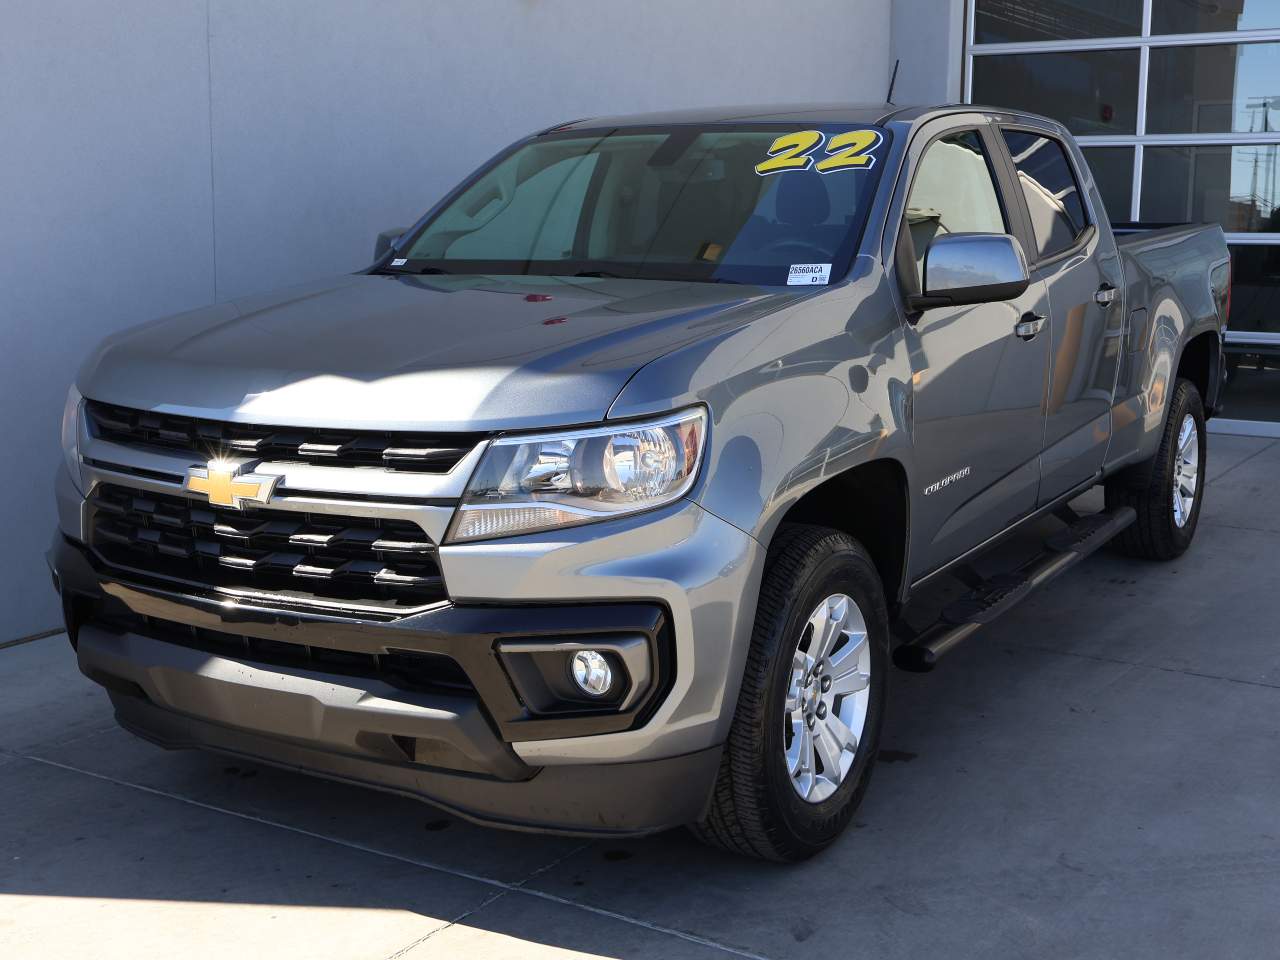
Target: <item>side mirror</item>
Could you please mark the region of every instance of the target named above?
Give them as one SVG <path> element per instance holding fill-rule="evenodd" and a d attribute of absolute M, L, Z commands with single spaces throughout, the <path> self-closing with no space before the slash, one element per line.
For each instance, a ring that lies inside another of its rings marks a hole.
<path fill-rule="evenodd" d="M 937 306 L 973 304 L 1008 300 L 1023 294 L 1030 282 L 1027 265 L 1020 243 L 1015 237 L 1005 234 L 958 233 L 935 236 L 926 250 L 922 295 L 913 298 L 910 305 L 913 310 L 922 310 Z"/>
<path fill-rule="evenodd" d="M 381 260 L 385 254 L 389 251 L 396 241 L 406 232 L 408 228 L 394 228 L 380 232 L 376 237 L 374 259 L 376 261 Z"/>

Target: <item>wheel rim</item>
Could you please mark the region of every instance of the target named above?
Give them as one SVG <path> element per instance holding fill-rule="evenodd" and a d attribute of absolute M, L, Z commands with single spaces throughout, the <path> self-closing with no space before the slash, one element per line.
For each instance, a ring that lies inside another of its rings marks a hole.
<path fill-rule="evenodd" d="M 865 620 L 856 602 L 845 594 L 833 594 L 818 604 L 806 622 L 793 658 L 784 710 L 784 749 L 787 773 L 795 792 L 806 802 L 818 803 L 832 796 L 850 772 L 866 722 L 870 695 L 871 651 Z"/>
<path fill-rule="evenodd" d="M 1174 461 L 1174 474 L 1172 496 L 1173 519 L 1177 527 L 1182 528 L 1188 523 L 1194 507 L 1198 486 L 1199 454 L 1198 431 L 1194 418 L 1187 414 L 1180 425 Z"/>

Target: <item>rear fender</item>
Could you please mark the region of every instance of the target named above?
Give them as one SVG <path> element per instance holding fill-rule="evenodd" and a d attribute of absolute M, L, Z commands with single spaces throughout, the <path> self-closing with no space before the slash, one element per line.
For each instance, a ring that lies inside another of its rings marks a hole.
<path fill-rule="evenodd" d="M 1112 413 L 1113 429 L 1105 467 L 1107 474 L 1141 463 L 1142 467 L 1133 474 L 1140 483 L 1158 449 L 1173 390 L 1187 344 L 1202 334 L 1212 335 L 1219 356 L 1222 324 L 1220 298 L 1209 279 L 1226 250 L 1219 228 L 1188 227 L 1151 234 L 1149 247 L 1142 240 L 1121 245 L 1127 282 L 1126 301 L 1130 310 Z M 1213 406 L 1220 381 L 1215 369 L 1205 386 L 1210 395 L 1205 397 L 1206 406 Z"/>

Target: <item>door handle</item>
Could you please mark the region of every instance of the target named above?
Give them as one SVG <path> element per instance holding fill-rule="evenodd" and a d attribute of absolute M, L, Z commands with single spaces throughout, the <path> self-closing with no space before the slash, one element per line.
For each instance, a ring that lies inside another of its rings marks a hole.
<path fill-rule="evenodd" d="M 1015 325 L 1015 335 L 1024 340 L 1031 340 L 1042 330 L 1046 317 L 1029 312 L 1023 315 L 1022 319 Z"/>
<path fill-rule="evenodd" d="M 1096 303 L 1100 305 L 1109 305 L 1115 301 L 1117 293 L 1116 288 L 1108 283 L 1104 283 L 1095 293 L 1094 298 Z"/>

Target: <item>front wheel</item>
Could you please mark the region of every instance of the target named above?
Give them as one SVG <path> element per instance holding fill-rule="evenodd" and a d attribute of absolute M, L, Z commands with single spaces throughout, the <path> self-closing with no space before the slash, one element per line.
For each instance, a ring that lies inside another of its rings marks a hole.
<path fill-rule="evenodd" d="M 1154 560 L 1171 560 L 1181 555 L 1190 545 L 1195 533 L 1203 499 L 1207 449 L 1203 405 L 1197 389 L 1189 380 L 1179 379 L 1176 383 L 1160 445 L 1153 460 L 1141 471 L 1127 471 L 1108 481 L 1106 487 L 1106 507 L 1132 506 L 1138 518 L 1115 539 L 1115 546 L 1127 555 Z"/>
<path fill-rule="evenodd" d="M 889 629 L 883 590 L 873 562 L 858 541 L 840 532 L 822 527 L 789 525 L 782 528 L 771 545 L 761 589 L 754 632 L 736 712 L 708 815 L 692 829 L 700 839 L 735 853 L 782 861 L 804 860 L 830 844 L 848 824 L 870 781 L 885 708 Z"/>

